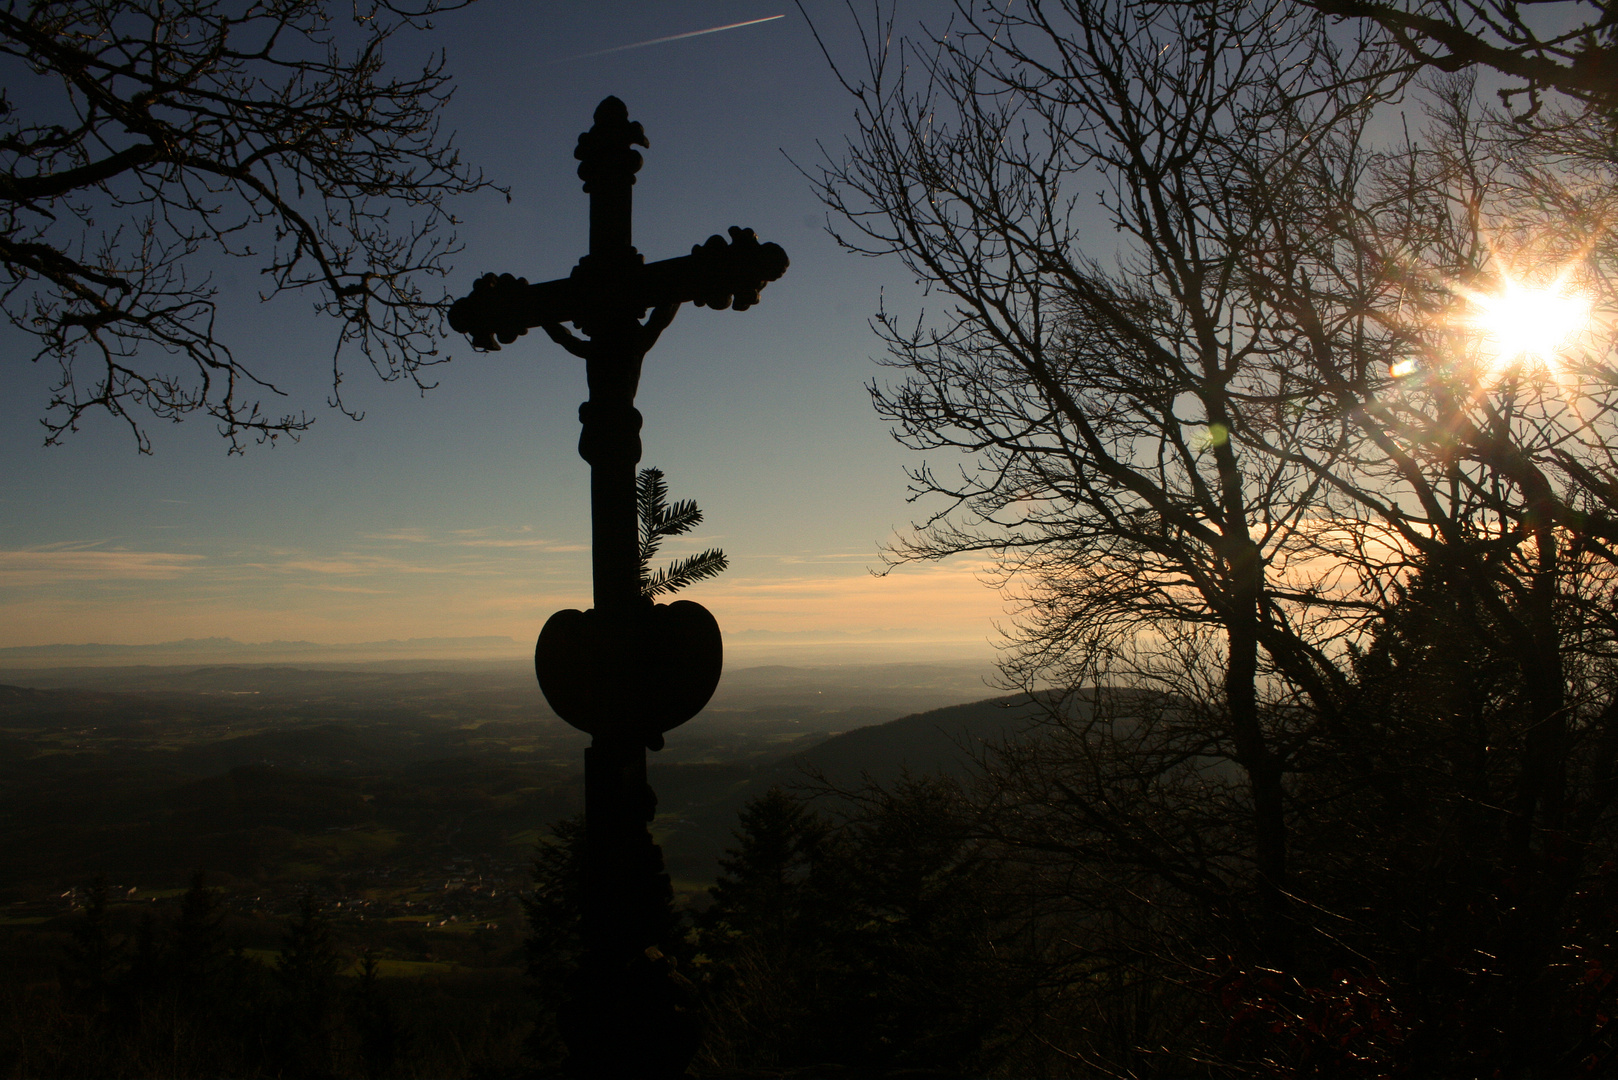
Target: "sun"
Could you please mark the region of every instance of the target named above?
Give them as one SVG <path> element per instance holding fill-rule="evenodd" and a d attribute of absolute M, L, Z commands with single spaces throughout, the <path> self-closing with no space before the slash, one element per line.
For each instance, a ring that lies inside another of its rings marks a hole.
<path fill-rule="evenodd" d="M 1463 296 L 1472 305 L 1469 327 L 1481 333 L 1483 351 L 1499 369 L 1521 362 L 1552 364 L 1589 322 L 1592 306 L 1590 297 L 1568 283 L 1565 273 L 1546 286 L 1534 286 L 1506 277 L 1495 293 L 1464 292 Z"/>

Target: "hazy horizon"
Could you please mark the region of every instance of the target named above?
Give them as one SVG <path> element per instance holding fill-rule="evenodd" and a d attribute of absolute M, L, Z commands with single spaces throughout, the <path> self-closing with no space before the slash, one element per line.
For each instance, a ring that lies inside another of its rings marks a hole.
<path fill-rule="evenodd" d="M 531 664 L 533 644 L 510 636 L 485 635 L 465 638 L 433 637 L 350 642 L 320 642 L 282 639 L 248 642 L 222 636 L 143 643 L 83 642 L 0 647 L 0 672 L 38 668 L 107 667 L 145 665 L 178 666 L 227 663 L 250 664 L 354 664 L 372 662 L 471 662 Z M 775 664 L 811 666 L 864 666 L 942 662 L 966 662 L 986 668 L 993 666 L 995 651 L 988 638 L 923 638 L 895 630 L 851 631 L 782 631 L 752 630 L 725 635 L 726 669 Z"/>

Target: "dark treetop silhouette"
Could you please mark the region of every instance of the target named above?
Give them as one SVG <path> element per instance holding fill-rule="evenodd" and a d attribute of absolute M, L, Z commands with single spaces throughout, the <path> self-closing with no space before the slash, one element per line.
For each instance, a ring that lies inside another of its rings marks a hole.
<path fill-rule="evenodd" d="M 763 286 L 786 272 L 788 257 L 777 244 L 760 244 L 752 231 L 731 227 L 729 243 L 716 235 L 686 256 L 647 265 L 631 243 L 632 189 L 647 139 L 619 99 L 603 100 L 575 152 L 590 204 L 590 250 L 567 278 L 535 285 L 509 275 L 486 275 L 450 310 L 450 323 L 482 349 L 499 349 L 536 326 L 586 364 L 590 399 L 581 406 L 580 454 L 591 466 L 594 609 L 556 612 L 540 632 L 535 673 L 556 714 L 594 737 L 586 755 L 586 844 L 583 925 L 585 952 L 561 1026 L 571 1054 L 569 1070 L 587 1076 L 680 1076 L 696 1046 L 694 1015 L 682 1004 L 681 984 L 656 949 L 668 925 L 670 888 L 660 852 L 647 831 L 657 801 L 646 781 L 645 748 L 661 749 L 664 733 L 701 711 L 717 685 L 723 656 L 719 628 L 709 612 L 689 600 L 658 606 L 642 591 L 635 466 L 639 460 L 641 415 L 633 406 L 643 359 L 683 302 L 742 311 L 756 303 Z"/>

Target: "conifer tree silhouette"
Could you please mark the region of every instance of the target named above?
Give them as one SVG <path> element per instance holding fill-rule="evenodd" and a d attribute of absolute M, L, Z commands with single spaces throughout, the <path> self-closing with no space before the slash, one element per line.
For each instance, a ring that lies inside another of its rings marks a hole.
<path fill-rule="evenodd" d="M 276 962 L 275 973 L 281 985 L 284 1010 L 280 1046 L 282 1075 L 328 1077 L 332 1071 L 332 1041 L 337 976 L 345 965 L 331 933 L 330 919 L 321 901 L 312 893 L 305 893 Z"/>
<path fill-rule="evenodd" d="M 670 504 L 662 470 L 647 467 L 637 475 L 637 496 L 640 533 L 640 578 L 642 595 L 649 598 L 664 593 L 671 593 L 695 582 L 715 576 L 727 568 L 728 562 L 723 552 L 716 547 L 679 560 L 653 572 L 651 564 L 664 538 L 685 533 L 702 522 L 703 516 L 693 500 L 684 500 Z"/>
<path fill-rule="evenodd" d="M 360 1057 L 368 1080 L 381 1080 L 392 1072 L 401 1055 L 407 1033 L 392 1003 L 379 985 L 380 964 L 374 951 L 368 947 L 362 951 L 359 974 L 354 991 L 352 1010 L 354 1023 L 358 1031 Z"/>
<path fill-rule="evenodd" d="M 539 1017 L 526 1042 L 527 1054 L 544 1069 L 556 1069 L 567 1056 L 557 1018 L 568 999 L 568 980 L 576 973 L 583 948 L 580 913 L 583 901 L 584 817 L 580 814 L 551 823 L 551 840 L 541 842 L 532 863 L 534 889 L 523 897 L 522 903 L 530 929 L 524 943 L 529 992 L 539 1002 Z"/>
<path fill-rule="evenodd" d="M 231 954 L 222 929 L 223 897 L 219 891 L 207 886 L 205 873 L 197 871 L 182 899 L 179 917 L 174 929 L 166 966 L 174 994 L 188 1004 L 206 1005 L 218 990 Z"/>
<path fill-rule="evenodd" d="M 73 926 L 60 976 L 63 988 L 70 1002 L 96 1016 L 106 1007 L 108 998 L 124 964 L 127 943 L 112 933 L 108 915 L 108 885 L 105 877 L 100 875 L 88 889 L 82 918 Z"/>

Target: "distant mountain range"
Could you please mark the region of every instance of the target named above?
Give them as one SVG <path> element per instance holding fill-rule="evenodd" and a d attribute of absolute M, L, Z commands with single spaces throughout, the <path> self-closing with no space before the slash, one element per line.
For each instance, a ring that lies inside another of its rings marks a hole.
<path fill-rule="evenodd" d="M 465 637 L 428 637 L 341 644 L 282 640 L 248 643 L 225 637 L 194 638 L 142 645 L 96 643 L 0 647 L 0 669 L 157 665 L 283 663 L 350 663 L 389 660 L 505 660 L 526 663 L 531 659 L 531 639 L 519 641 L 504 635 Z M 918 640 L 899 630 L 875 630 L 867 632 L 738 630 L 724 632 L 728 668 L 776 663 L 799 664 L 944 663 L 965 664 L 986 673 L 992 665 L 992 651 L 983 640 Z"/>
<path fill-rule="evenodd" d="M 245 643 L 226 637 L 195 638 L 153 644 L 135 645 L 95 643 L 0 647 L 0 667 L 194 663 L 316 661 L 347 662 L 408 657 L 522 659 L 531 647 L 504 636 L 396 639 L 350 644 L 328 644 L 305 641 L 281 641 Z"/>

